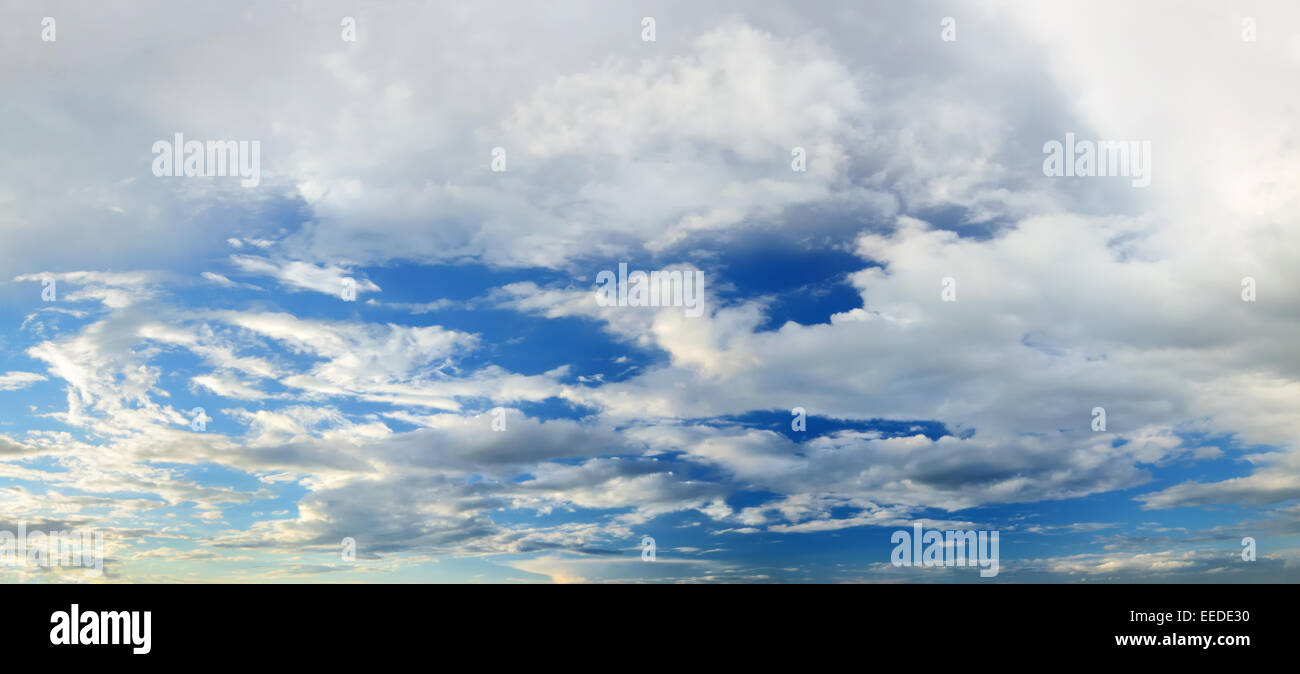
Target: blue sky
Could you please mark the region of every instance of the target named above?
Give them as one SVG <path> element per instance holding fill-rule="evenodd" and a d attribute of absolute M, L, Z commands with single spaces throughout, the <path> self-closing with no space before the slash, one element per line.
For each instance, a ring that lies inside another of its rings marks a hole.
<path fill-rule="evenodd" d="M 524 4 L 459 11 L 414 4 L 175 8 L 163 3 L 49 3 L 5 4 L 2 122 L 12 138 L 0 156 L 0 530 L 96 528 L 108 539 L 102 582 L 1286 582 L 1300 580 L 1300 358 L 1300 251 L 1294 229 L 1299 163 L 1293 80 L 1300 63 L 1300 10 L 1283 2 L 1179 10 L 1086 3 L 1046 10 L 1033 4 L 766 3 Z M 891 565 L 891 534 L 913 528 L 1000 532 L 1000 573 Z M 155 176 L 151 146 L 180 132 L 190 139 L 258 141 L 261 183 L 243 187 L 238 176 Z M 1119 176 L 1051 176 L 1043 170 L 1044 144 L 1067 136 L 1150 143 L 1150 186 Z M 601 306 L 596 278 L 626 262 L 630 270 L 701 272 L 701 316 L 681 306 Z M 78 570 L 0 567 L 0 579 L 30 582 L 87 581 Z M 57 39 L 42 40 L 43 17 L 57 20 Z M 643 537 L 655 539 L 655 561 L 642 560 Z M 1243 538 L 1257 541 L 1257 558 L 1242 559 Z M 794 408 L 806 410 L 806 429 L 792 428 Z"/>

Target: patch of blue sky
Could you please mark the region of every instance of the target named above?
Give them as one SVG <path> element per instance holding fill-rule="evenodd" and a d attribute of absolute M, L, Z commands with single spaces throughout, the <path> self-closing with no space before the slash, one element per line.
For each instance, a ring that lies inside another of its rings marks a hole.
<path fill-rule="evenodd" d="M 907 437 L 922 435 L 932 440 L 948 435 L 956 435 L 941 422 L 926 420 L 897 420 L 877 419 L 857 420 L 832 418 L 809 413 L 805 417 L 805 431 L 795 431 L 792 425 L 795 417 L 789 410 L 754 410 L 740 415 L 729 415 L 704 419 L 691 420 L 696 423 L 715 426 L 738 425 L 777 432 L 796 442 L 803 442 L 840 431 L 875 432 L 884 437 Z"/>

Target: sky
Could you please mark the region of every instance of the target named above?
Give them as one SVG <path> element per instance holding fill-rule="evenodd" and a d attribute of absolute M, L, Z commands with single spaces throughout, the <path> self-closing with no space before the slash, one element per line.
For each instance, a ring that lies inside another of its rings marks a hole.
<path fill-rule="evenodd" d="M 3 582 L 864 582 L 1300 582 L 1300 87 L 1300 5 L 1290 2 L 478 2 L 0 2 L 0 531 L 89 529 L 105 534 L 104 570 L 0 565 Z M 998 532 L 1000 571 L 893 564 L 894 533 L 923 529 Z M 158 142 L 255 141 L 258 175 L 160 175 Z M 702 279 L 695 307 L 603 302 L 603 274 L 621 267 Z M 1050 144 L 1132 142 L 1131 172 L 1047 171 Z"/>

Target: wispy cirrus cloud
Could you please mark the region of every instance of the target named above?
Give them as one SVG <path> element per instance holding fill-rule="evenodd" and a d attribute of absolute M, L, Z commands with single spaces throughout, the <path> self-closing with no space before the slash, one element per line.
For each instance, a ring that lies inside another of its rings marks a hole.
<path fill-rule="evenodd" d="M 7 391 L 19 390 L 27 387 L 34 383 L 41 381 L 46 381 L 47 377 L 36 373 L 26 372 L 11 372 L 0 374 L 0 390 Z"/>

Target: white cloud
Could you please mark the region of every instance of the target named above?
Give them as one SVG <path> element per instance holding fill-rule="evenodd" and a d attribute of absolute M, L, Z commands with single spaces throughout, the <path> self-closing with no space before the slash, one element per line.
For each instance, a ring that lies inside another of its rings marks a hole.
<path fill-rule="evenodd" d="M 256 290 L 263 290 L 260 287 L 250 284 L 236 282 L 223 275 L 213 272 L 205 272 L 201 272 L 201 277 L 217 285 L 227 288 L 242 288 Z"/>
<path fill-rule="evenodd" d="M 368 292 L 380 292 L 380 287 L 368 280 L 355 278 L 349 271 L 333 265 L 317 265 L 297 260 L 283 261 L 276 261 L 266 258 L 243 255 L 235 255 L 230 258 L 235 266 L 245 273 L 271 276 L 291 290 L 309 290 L 335 296 L 341 296 L 345 290 L 345 284 L 351 286 L 357 295 Z"/>
<path fill-rule="evenodd" d="M 11 371 L 0 375 L 0 391 L 9 391 L 18 390 L 29 386 L 34 383 L 47 380 L 45 376 L 35 373 Z"/>

